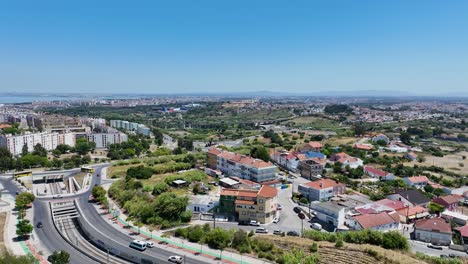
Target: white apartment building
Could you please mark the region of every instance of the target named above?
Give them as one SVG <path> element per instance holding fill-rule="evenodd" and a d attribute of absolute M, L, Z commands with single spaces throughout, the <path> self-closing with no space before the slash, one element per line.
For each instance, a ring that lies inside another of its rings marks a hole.
<path fill-rule="evenodd" d="M 120 143 L 128 141 L 128 137 L 126 134 L 122 133 L 94 133 L 92 134 L 88 134 L 87 137 L 88 141 L 97 143 L 96 144 L 96 148 L 107 148 L 109 145 L 114 144 L 120 144 Z"/>
<path fill-rule="evenodd" d="M 8 135 L 0 136 L 0 147 L 6 148 L 14 155 L 20 155 L 25 144 L 28 148 L 28 152 L 32 152 L 35 145 L 40 144 L 48 151 L 55 149 L 59 144 L 66 144 L 71 146 L 75 146 L 75 138 L 74 134 L 70 133 L 61 134 L 55 133 L 50 133 L 45 132 L 41 133 L 29 133 L 22 135 Z"/>
<path fill-rule="evenodd" d="M 130 122 L 122 120 L 110 120 L 110 126 L 114 128 L 120 128 L 129 131 L 134 131 L 138 134 L 140 134 L 146 136 L 150 136 L 150 128 L 142 124 L 137 123 L 133 122 Z"/>

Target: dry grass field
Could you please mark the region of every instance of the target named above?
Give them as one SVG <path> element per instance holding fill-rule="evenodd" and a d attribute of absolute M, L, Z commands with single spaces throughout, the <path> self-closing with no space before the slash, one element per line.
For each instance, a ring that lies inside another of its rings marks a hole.
<path fill-rule="evenodd" d="M 7 214 L 6 212 L 2 212 L 1 214 L 0 212 L 0 255 L 3 255 L 6 251 L 5 243 L 4 242 L 4 228 Z"/>
<path fill-rule="evenodd" d="M 427 262 L 418 259 L 411 253 L 388 250 L 376 246 L 368 245 L 360 245 L 345 243 L 344 248 L 336 248 L 334 243 L 326 242 L 316 242 L 319 246 L 320 263 L 349 264 L 361 263 L 362 264 L 378 264 L 382 263 L 389 264 L 393 263 L 396 264 L 423 264 Z M 314 242 L 308 239 L 293 237 L 263 236 L 267 240 L 274 242 L 277 246 L 285 250 L 291 249 L 295 247 L 302 247 L 305 252 L 308 252 L 310 245 Z M 376 256 L 372 256 L 365 251 L 370 249 L 378 253 Z"/>
<path fill-rule="evenodd" d="M 438 157 L 430 155 L 424 155 L 425 161 L 421 163 L 415 161 L 413 162 L 408 162 L 403 165 L 409 166 L 413 166 L 414 164 L 418 165 L 427 166 L 432 166 L 432 165 L 436 166 L 441 167 L 449 171 L 459 174 L 466 175 L 468 176 L 468 159 L 463 160 L 462 156 L 468 157 L 468 152 L 464 151 L 454 154 L 447 155 L 443 157 Z M 464 166 L 460 166 L 461 163 Z"/>
<path fill-rule="evenodd" d="M 324 140 L 324 143 L 328 143 L 333 146 L 346 145 L 350 145 L 355 143 L 360 139 L 353 137 L 334 137 Z"/>

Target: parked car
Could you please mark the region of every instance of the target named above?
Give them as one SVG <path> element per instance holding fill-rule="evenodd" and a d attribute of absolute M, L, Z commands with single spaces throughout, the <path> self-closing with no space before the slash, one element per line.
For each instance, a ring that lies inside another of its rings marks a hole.
<path fill-rule="evenodd" d="M 153 248 L 154 247 L 154 243 L 150 241 L 146 241 L 146 246 L 149 248 Z"/>
<path fill-rule="evenodd" d="M 300 207 L 294 207 L 293 209 L 295 213 L 300 213 L 301 211 Z"/>
<path fill-rule="evenodd" d="M 282 210 L 282 205 L 281 204 L 277 204 L 277 208 L 278 210 Z"/>
<path fill-rule="evenodd" d="M 275 224 L 279 222 L 280 220 L 280 218 L 279 217 L 275 217 L 273 220 L 273 224 L 274 222 Z"/>
<path fill-rule="evenodd" d="M 179 264 L 183 263 L 183 257 L 179 256 L 170 256 L 168 259 L 169 262 L 177 263 Z"/>
<path fill-rule="evenodd" d="M 257 233 L 266 233 L 264 234 L 268 233 L 268 230 L 262 227 L 258 228 L 254 231 Z"/>
<path fill-rule="evenodd" d="M 43 226 L 42 222 L 38 222 L 36 225 L 37 228 L 42 228 Z"/>
<path fill-rule="evenodd" d="M 312 223 L 310 227 L 313 229 L 318 231 L 322 230 L 322 225 L 318 223 Z"/>
<path fill-rule="evenodd" d="M 273 233 L 275 235 L 281 235 L 284 233 L 280 230 L 274 230 Z"/>
<path fill-rule="evenodd" d="M 450 258 L 456 258 L 458 257 L 454 254 L 452 253 L 448 255 Z"/>
<path fill-rule="evenodd" d="M 288 231 L 287 234 L 287 236 L 299 236 L 299 233 L 295 231 Z"/>
<path fill-rule="evenodd" d="M 254 226 L 260 226 L 260 223 L 254 220 L 251 220 L 249 224 L 249 225 Z"/>
<path fill-rule="evenodd" d="M 438 246 L 430 244 L 426 246 L 429 248 L 435 249 L 439 250 L 441 250 L 444 249 L 440 246 Z"/>

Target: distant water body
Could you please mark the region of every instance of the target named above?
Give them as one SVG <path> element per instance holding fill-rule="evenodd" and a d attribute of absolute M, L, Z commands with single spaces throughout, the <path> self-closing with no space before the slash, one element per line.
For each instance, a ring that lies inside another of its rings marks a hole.
<path fill-rule="evenodd" d="M 22 96 L 4 95 L 0 94 L 0 103 L 4 104 L 11 103 L 22 103 L 38 101 L 57 101 L 72 100 L 76 100 L 85 99 L 82 97 L 62 96 L 32 96 L 28 95 Z"/>

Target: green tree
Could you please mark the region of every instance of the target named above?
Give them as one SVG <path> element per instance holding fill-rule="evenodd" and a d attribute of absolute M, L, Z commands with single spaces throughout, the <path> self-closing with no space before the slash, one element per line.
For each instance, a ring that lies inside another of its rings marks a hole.
<path fill-rule="evenodd" d="M 18 209 L 24 209 L 28 204 L 32 203 L 35 199 L 35 195 L 28 192 L 23 192 L 16 196 L 15 204 Z"/>
<path fill-rule="evenodd" d="M 27 144 L 24 144 L 22 147 L 22 153 L 21 151 L 22 155 L 23 156 L 24 156 L 28 154 L 29 152 Z"/>
<path fill-rule="evenodd" d="M 8 149 L 1 147 L 0 148 L 0 172 L 3 172 L 7 170 L 13 169 L 13 161 L 14 161 L 11 153 Z"/>
<path fill-rule="evenodd" d="M 80 155 L 85 155 L 95 148 L 95 143 L 93 142 L 88 142 L 86 138 L 80 138 L 76 140 L 75 148 L 75 152 L 79 154 Z"/>
<path fill-rule="evenodd" d="M 402 142 L 407 145 L 411 145 L 411 135 L 407 132 L 403 131 L 401 132 L 400 133 L 400 137 L 399 137 Z"/>
<path fill-rule="evenodd" d="M 270 159 L 269 153 L 268 152 L 266 148 L 262 146 L 257 146 L 252 148 L 250 154 L 253 158 L 257 158 L 262 160 L 265 161 L 269 161 Z"/>
<path fill-rule="evenodd" d="M 169 185 L 167 183 L 163 182 L 158 182 L 160 183 L 155 184 L 153 188 L 152 194 L 155 195 L 159 195 L 165 192 L 169 189 Z"/>
<path fill-rule="evenodd" d="M 47 157 L 47 151 L 42 145 L 38 143 L 38 144 L 35 145 L 32 154 L 35 155 L 42 157 Z"/>
<path fill-rule="evenodd" d="M 231 236 L 229 232 L 225 230 L 218 227 L 213 229 L 205 236 L 205 240 L 209 247 L 216 249 L 223 250 L 228 246 L 231 240 Z"/>
<path fill-rule="evenodd" d="M 49 256 L 47 260 L 52 264 L 66 264 L 70 263 L 70 254 L 67 252 L 63 250 L 59 250 L 61 251 L 54 251 L 52 255 Z"/>
<path fill-rule="evenodd" d="M 106 198 L 106 190 L 101 186 L 94 186 L 92 190 L 92 194 L 95 200 L 101 203 L 104 203 Z"/>
<path fill-rule="evenodd" d="M 353 125 L 353 129 L 354 135 L 358 136 L 362 136 L 367 131 L 367 127 L 364 125 L 366 124 L 364 124 L 360 122 L 361 123 L 356 123 Z"/>
<path fill-rule="evenodd" d="M 439 214 L 445 210 L 444 206 L 441 205 L 433 202 L 430 202 L 428 206 L 429 212 L 432 214 Z"/>
<path fill-rule="evenodd" d="M 147 167 L 143 165 L 139 165 L 141 166 L 133 167 L 132 167 L 127 170 L 127 174 L 126 178 L 129 179 L 129 178 L 144 179 L 148 179 L 153 175 L 154 171 L 151 167 Z"/>
<path fill-rule="evenodd" d="M 166 192 L 167 193 L 163 193 L 156 198 L 153 204 L 154 211 L 162 218 L 168 220 L 176 220 L 174 221 L 180 220 L 180 215 L 185 211 L 188 204 L 188 198 L 183 196 L 178 196 L 174 193 L 170 193 Z"/>
<path fill-rule="evenodd" d="M 72 149 L 71 146 L 70 146 L 66 144 L 59 144 L 56 148 L 56 150 L 62 154 L 64 154 Z"/>
<path fill-rule="evenodd" d="M 17 226 L 16 224 L 17 229 L 16 230 L 16 234 L 19 236 L 24 237 L 31 233 L 33 229 L 33 226 L 31 225 L 29 220 L 25 219 L 23 220 L 18 222 Z"/>
<path fill-rule="evenodd" d="M 286 264 L 314 264 L 319 263 L 320 258 L 319 257 L 319 256 L 315 254 L 311 255 L 306 255 L 302 249 L 294 248 L 294 249 L 287 252 L 282 256 L 279 262 L 279 263 Z"/>

